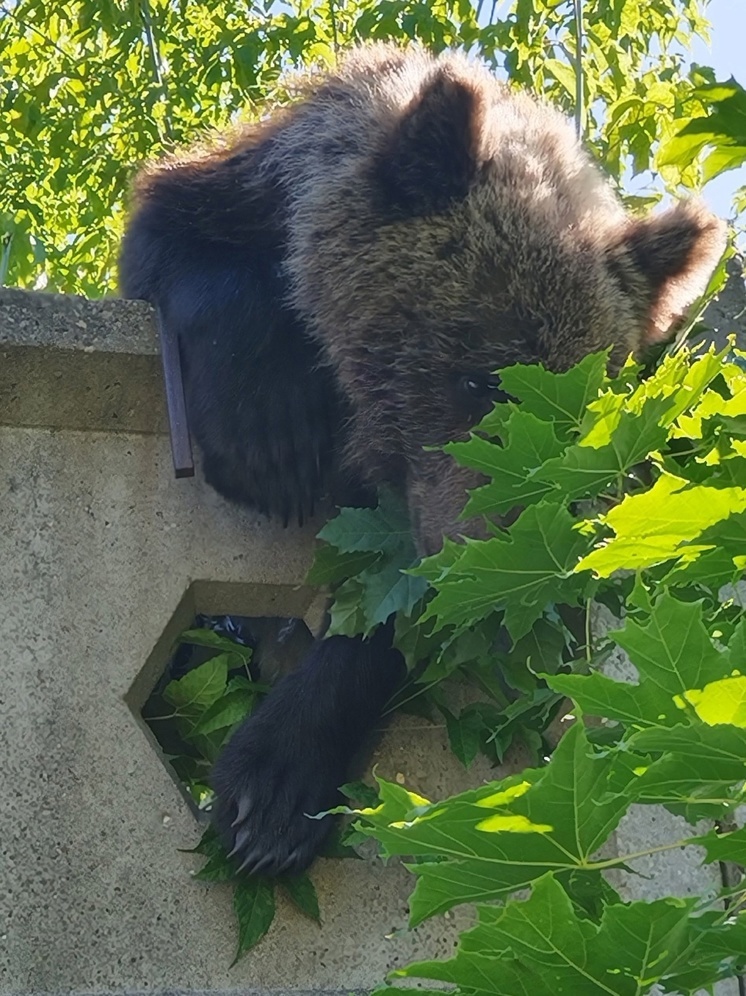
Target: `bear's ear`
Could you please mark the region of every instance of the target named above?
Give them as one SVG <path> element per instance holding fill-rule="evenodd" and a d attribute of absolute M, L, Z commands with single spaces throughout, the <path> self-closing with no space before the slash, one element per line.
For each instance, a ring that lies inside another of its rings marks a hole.
<path fill-rule="evenodd" d="M 388 205 L 408 215 L 430 214 L 445 210 L 452 201 L 465 197 L 481 163 L 480 149 L 484 109 L 482 96 L 466 82 L 452 77 L 447 70 L 441 69 L 427 84 L 399 119 L 378 156 L 375 168 L 376 180 L 380 193 Z"/>
<path fill-rule="evenodd" d="M 674 333 L 691 306 L 706 290 L 710 277 L 724 250 L 727 238 L 727 226 L 699 201 L 684 201 L 658 215 L 629 222 L 620 233 L 609 251 L 614 270 L 627 292 L 647 302 L 647 323 L 641 347 L 663 341 Z"/>

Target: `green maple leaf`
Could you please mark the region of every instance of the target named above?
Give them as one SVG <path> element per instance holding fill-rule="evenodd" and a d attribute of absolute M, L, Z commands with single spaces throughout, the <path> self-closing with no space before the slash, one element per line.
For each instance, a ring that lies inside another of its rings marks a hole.
<path fill-rule="evenodd" d="M 366 627 L 366 620 L 362 605 L 362 601 L 365 591 L 364 586 L 358 578 L 351 578 L 336 589 L 330 611 L 330 623 L 328 629 L 328 635 L 340 635 L 353 636 L 363 633 Z"/>
<path fill-rule="evenodd" d="M 404 656 L 410 671 L 419 663 L 440 654 L 449 631 L 445 632 L 439 629 L 435 620 L 431 620 L 426 623 L 421 621 L 421 607 L 417 607 L 409 616 L 403 613 L 398 613 L 395 622 L 395 632 L 394 643 Z"/>
<path fill-rule="evenodd" d="M 507 394 L 523 403 L 536 418 L 546 422 L 551 422 L 559 439 L 567 441 L 579 428 L 589 402 L 594 399 L 607 381 L 605 371 L 608 358 L 608 351 L 589 355 L 571 369 L 561 374 L 551 373 L 540 365 L 515 365 L 500 371 L 501 386 Z M 505 416 L 504 406 L 498 406 L 482 422 L 478 428 L 500 435 Z"/>
<path fill-rule="evenodd" d="M 728 347 L 718 352 L 711 346 L 706 352 L 694 358 L 692 351 L 686 348 L 665 356 L 652 374 L 635 387 L 626 403 L 629 410 L 642 411 L 652 398 L 668 400 L 668 407 L 662 421 L 667 425 L 673 425 L 685 412 L 690 412 L 700 404 L 709 385 L 724 369 L 724 360 L 729 351 Z"/>
<path fill-rule="evenodd" d="M 577 579 L 573 574 L 576 565 L 588 547 L 589 540 L 575 530 L 575 520 L 563 506 L 544 503 L 527 508 L 505 536 L 483 541 L 469 541 L 459 549 L 457 559 L 440 570 L 437 556 L 412 572 L 429 578 L 437 592 L 423 618 L 436 617 L 441 625 L 453 624 L 459 627 L 470 625 L 498 610 L 504 610 L 506 627 L 514 641 L 523 637 L 551 602 L 576 604 L 580 593 Z"/>
<path fill-rule="evenodd" d="M 473 491 L 462 516 L 486 515 L 490 516 L 506 512 L 519 505 L 524 506 L 538 502 L 552 489 L 552 485 L 531 477 L 546 461 L 560 453 L 566 445 L 558 439 L 553 423 L 544 421 L 529 412 L 514 410 L 504 424 L 501 436 L 503 446 L 475 435 L 468 442 L 451 444 L 445 448 L 460 464 L 476 469 L 492 478 L 491 482 Z"/>
<path fill-rule="evenodd" d="M 720 778 L 726 783 L 735 784 L 744 778 L 744 769 L 746 754 L 746 730 L 724 724 L 712 727 L 702 724 L 694 726 L 682 724 L 671 728 L 652 727 L 635 733 L 627 742 L 629 747 L 638 753 L 652 753 L 667 752 L 656 765 L 662 762 L 671 762 L 670 771 L 678 776 L 693 770 L 692 784 L 702 783 L 708 778 Z"/>
<path fill-rule="evenodd" d="M 636 782 L 632 758 L 594 756 L 581 724 L 577 724 L 564 736 L 546 769 L 531 769 L 432 806 L 420 798 L 414 804 L 401 794 L 401 788 L 380 780 L 382 805 L 364 813 L 360 831 L 376 838 L 390 855 L 418 855 L 430 859 L 411 866 L 418 883 L 409 905 L 412 925 L 458 904 L 498 898 L 524 887 L 550 870 L 570 876 L 579 869 L 593 869 L 593 855 L 612 833 L 629 804 Z"/>
<path fill-rule="evenodd" d="M 581 439 L 561 455 L 547 461 L 533 475 L 536 481 L 550 484 L 570 500 L 595 496 L 612 484 L 621 480 L 627 471 L 665 443 L 672 424 L 684 411 L 696 404 L 707 386 L 721 369 L 723 353 L 710 352 L 692 364 L 687 352 L 665 358 L 655 374 L 626 396 L 610 390 L 591 403 L 583 421 Z M 618 390 L 618 381 L 612 387 Z"/>
<path fill-rule="evenodd" d="M 451 750 L 464 767 L 468 768 L 478 753 L 485 734 L 485 722 L 478 710 L 463 710 L 459 716 L 455 716 L 445 706 L 441 706 L 440 710 L 445 720 L 447 733 Z"/>
<path fill-rule="evenodd" d="M 682 556 L 686 562 L 706 551 L 728 531 L 727 527 L 717 528 L 717 524 L 746 509 L 746 490 L 742 487 L 720 488 L 694 484 L 664 472 L 651 489 L 642 494 L 627 497 L 599 521 L 613 529 L 615 536 L 578 562 L 576 570 L 591 570 L 605 578 L 618 569 L 642 569 Z M 741 522 L 735 522 L 731 527 L 738 536 Z M 706 542 L 703 535 L 706 530 L 710 538 Z"/>
<path fill-rule="evenodd" d="M 695 552 L 705 547 L 705 551 L 691 559 L 688 553 L 691 545 L 682 543 L 680 562 L 665 577 L 662 583 L 667 584 L 698 582 L 716 590 L 726 583 L 734 581 L 746 571 L 746 512 L 737 512 L 720 520 L 697 536 L 693 548 Z"/>
<path fill-rule="evenodd" d="M 618 681 L 599 673 L 587 675 L 543 675 L 550 687 L 572 698 L 586 714 L 600 716 L 634 726 L 678 725 L 688 715 L 695 716 L 686 693 L 693 689 L 701 689 L 710 682 L 729 675 L 731 667 L 730 654 L 714 645 L 705 627 L 701 602 L 682 602 L 666 592 L 654 603 L 647 622 L 627 619 L 623 627 L 608 634 L 626 651 L 640 676 L 636 684 Z"/>
<path fill-rule="evenodd" d="M 702 602 L 682 602 L 666 591 L 654 603 L 647 622 L 640 622 L 634 619 L 627 619 L 623 627 L 609 634 L 626 652 L 642 677 L 660 690 L 661 698 L 680 696 L 690 689 L 697 689 L 729 673 L 730 665 L 729 655 L 714 645 L 704 624 Z"/>
<path fill-rule="evenodd" d="M 406 505 L 403 499 L 392 492 L 383 490 L 377 509 L 345 508 L 321 530 L 318 536 L 328 544 L 318 550 L 307 582 L 314 584 L 325 584 L 343 581 L 335 591 L 331 612 L 330 633 L 346 635 L 367 634 L 395 612 L 409 613 L 428 587 L 423 579 L 406 573 L 416 559 Z"/>
<path fill-rule="evenodd" d="M 381 551 L 355 551 L 344 553 L 328 543 L 316 548 L 314 561 L 306 579 L 307 584 L 323 586 L 340 582 L 352 577 L 373 566 L 382 556 Z"/>
<path fill-rule="evenodd" d="M 700 585 L 712 591 L 716 591 L 724 585 L 737 582 L 746 572 L 745 555 L 731 556 L 727 546 L 722 546 L 708 551 L 696 557 L 696 559 L 687 561 L 682 557 L 678 565 L 665 575 L 663 582 L 672 586 L 689 583 Z"/>
<path fill-rule="evenodd" d="M 638 768 L 640 801 L 665 805 L 689 819 L 719 818 L 739 800 L 740 785 L 744 778 L 744 758 L 746 754 L 746 730 L 726 725 L 711 726 L 701 723 L 686 725 L 682 724 L 670 728 L 652 727 L 633 734 L 627 741 L 628 749 L 640 755 L 659 755 L 657 760 L 651 761 L 647 758 Z"/>
<path fill-rule="evenodd" d="M 553 690 L 573 699 L 584 714 L 602 717 L 629 725 L 652 723 L 656 724 L 664 720 L 666 715 L 658 704 L 657 689 L 640 684 L 617 681 L 601 673 L 594 672 L 589 675 L 541 675 Z"/>
<path fill-rule="evenodd" d="M 499 666 L 502 677 L 515 689 L 530 695 L 536 688 L 538 672 L 556 673 L 563 661 L 568 642 L 568 633 L 558 622 L 551 622 L 546 618 L 540 618 L 534 624 L 529 632 L 514 644 L 510 651 L 499 656 Z"/>
<path fill-rule="evenodd" d="M 742 423 L 742 416 L 746 415 L 746 373 L 735 363 L 723 363 L 719 371 L 728 388 L 731 397 L 725 398 L 720 391 L 711 389 L 704 392 L 696 405 L 678 418 L 672 432 L 672 436 L 680 436 L 697 439 L 702 438 L 707 430 L 707 423 L 711 422 L 716 426 L 726 424 L 733 419 Z"/>
<path fill-rule="evenodd" d="M 400 611 L 406 615 L 410 613 L 415 605 L 423 596 L 427 588 L 425 579 L 403 572 L 402 565 L 391 561 L 367 569 L 360 579 L 364 590 L 361 603 L 366 619 L 365 633 L 384 621 L 393 613 Z M 411 564 L 411 559 L 403 567 L 408 568 Z"/>
<path fill-rule="evenodd" d="M 478 926 L 463 934 L 456 957 L 445 961 L 422 961 L 393 972 L 392 977 L 415 977 L 444 981 L 458 986 L 458 992 L 496 996 L 555 996 L 560 993 L 576 996 L 642 996 L 677 967 L 692 950 L 693 930 L 690 915 L 696 901 L 671 899 L 648 903 L 616 904 L 606 908 L 599 926 L 577 915 L 567 894 L 553 875 L 547 874 L 534 883 L 529 899 L 509 901 L 503 908 L 480 907 Z"/>
<path fill-rule="evenodd" d="M 401 555 L 411 564 L 415 557 L 415 553 L 406 504 L 402 497 L 388 490 L 381 490 L 378 508 L 342 508 L 337 516 L 328 522 L 317 536 L 343 553 L 364 552 L 386 553 Z"/>
<path fill-rule="evenodd" d="M 670 404 L 665 400 L 652 399 L 640 414 L 629 411 L 622 412 L 609 443 L 598 447 L 587 445 L 584 441 L 568 448 L 562 456 L 547 461 L 533 474 L 536 481 L 545 482 L 563 494 L 569 500 L 597 495 L 615 482 L 620 481 L 627 470 L 647 458 L 650 452 L 658 448 L 664 443 L 668 433 L 667 427 L 659 423 Z"/>
<path fill-rule="evenodd" d="M 699 837 L 693 838 L 690 842 L 704 847 L 706 851 L 705 863 L 709 863 L 725 861 L 730 861 L 743 866 L 746 862 L 746 828 L 742 827 L 731 832 L 725 833 L 718 833 L 715 829 Z"/>
<path fill-rule="evenodd" d="M 665 980 L 666 993 L 699 993 L 707 990 L 719 980 L 731 979 L 743 974 L 746 963 L 746 913 L 723 916 L 718 912 L 713 911 L 690 919 L 688 947 L 683 950 L 669 967 Z"/>

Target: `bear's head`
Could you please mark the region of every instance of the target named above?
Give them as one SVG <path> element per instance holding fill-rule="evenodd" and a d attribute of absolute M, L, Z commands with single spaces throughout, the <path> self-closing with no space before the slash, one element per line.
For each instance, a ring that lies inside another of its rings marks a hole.
<path fill-rule="evenodd" d="M 405 485 L 421 552 L 437 551 L 443 535 L 473 534 L 475 525 L 457 522 L 469 489 L 480 483 L 476 473 L 456 466 L 449 456 L 422 447 L 463 437 L 499 395 L 500 386 L 492 371 L 517 362 L 539 362 L 556 372 L 566 369 L 591 352 L 610 347 L 612 367 L 672 335 L 707 284 L 725 245 L 725 225 L 696 201 L 683 202 L 646 219 L 630 217 L 605 177 L 578 143 L 571 125 L 556 111 L 524 94 L 513 92 L 483 70 L 452 54 L 414 67 L 404 60 L 392 91 L 401 96 L 369 121 L 364 156 L 351 157 L 327 193 L 322 221 L 305 230 L 303 300 L 312 300 L 312 323 L 353 406 L 348 458 L 366 471 Z"/>

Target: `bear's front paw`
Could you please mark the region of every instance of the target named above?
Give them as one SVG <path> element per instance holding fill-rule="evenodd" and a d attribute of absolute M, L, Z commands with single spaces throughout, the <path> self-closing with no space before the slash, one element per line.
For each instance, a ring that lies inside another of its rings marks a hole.
<path fill-rule="evenodd" d="M 341 800 L 338 788 L 345 780 L 345 767 L 314 744 L 312 736 L 306 743 L 296 734 L 284 740 L 280 728 L 269 729 L 260 712 L 240 728 L 225 747 L 214 768 L 212 782 L 217 796 L 214 811 L 215 825 L 237 868 L 250 874 L 274 877 L 283 874 L 293 875 L 302 872 L 313 862 L 333 827 L 334 817 L 328 816 L 318 819 L 308 818 L 338 805 Z"/>

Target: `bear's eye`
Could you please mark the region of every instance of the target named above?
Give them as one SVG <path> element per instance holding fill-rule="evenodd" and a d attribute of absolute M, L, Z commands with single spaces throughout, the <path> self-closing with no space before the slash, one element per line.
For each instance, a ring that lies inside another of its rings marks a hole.
<path fill-rule="evenodd" d="M 499 378 L 493 375 L 469 375 L 462 376 L 461 381 L 462 390 L 472 398 L 480 400 L 487 400 L 494 401 L 498 400 L 501 394 L 501 384 Z"/>

